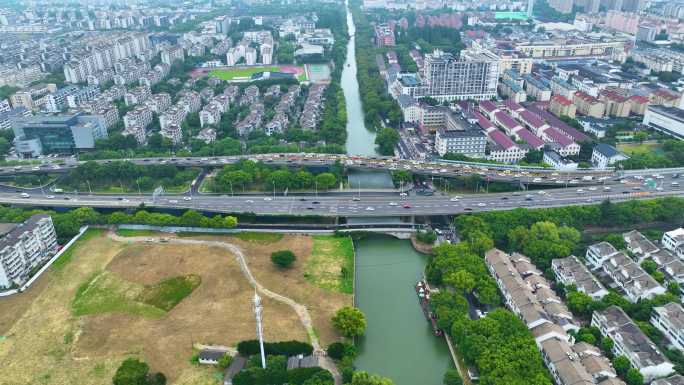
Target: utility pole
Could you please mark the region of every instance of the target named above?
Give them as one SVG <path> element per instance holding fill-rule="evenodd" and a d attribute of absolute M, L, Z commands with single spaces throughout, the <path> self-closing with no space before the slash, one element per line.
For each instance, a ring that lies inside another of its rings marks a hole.
<path fill-rule="evenodd" d="M 89 180 L 86 181 L 88 186 L 89 191 L 89 195 L 92 195 L 92 191 L 91 186 L 89 182 Z"/>
<path fill-rule="evenodd" d="M 253 300 L 254 310 L 256 320 L 257 328 L 257 336 L 259 340 L 262 366 L 263 370 L 266 368 L 266 364 L 264 348 L 263 341 L 263 330 L 261 314 L 263 309 L 262 310 L 261 300 L 255 287 L 255 292 Z"/>

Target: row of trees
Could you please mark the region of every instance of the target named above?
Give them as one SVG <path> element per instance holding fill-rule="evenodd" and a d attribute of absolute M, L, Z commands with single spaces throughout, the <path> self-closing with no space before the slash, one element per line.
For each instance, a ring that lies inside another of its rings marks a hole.
<path fill-rule="evenodd" d="M 651 151 L 631 154 L 629 159 L 620 162 L 619 164 L 625 169 L 661 168 L 676 167 L 684 166 L 684 142 L 676 140 L 667 140 L 663 142 L 662 152 L 657 152 Z"/>
<path fill-rule="evenodd" d="M 236 374 L 233 379 L 233 384 L 238 385 L 281 385 L 285 384 L 292 385 L 333 385 L 334 381 L 332 375 L 329 371 L 318 367 L 312 368 L 298 368 L 287 370 L 287 355 L 268 355 L 266 358 L 266 369 L 262 368 L 259 355 L 253 355 L 248 361 L 245 369 Z"/>
<path fill-rule="evenodd" d="M 254 189 L 262 189 L 268 191 L 272 189 L 283 190 L 288 189 L 309 189 L 317 187 L 320 191 L 336 187 L 339 178 L 334 174 L 329 172 L 314 174 L 303 169 L 293 170 L 284 167 L 277 169 L 260 162 L 255 162 L 248 160 L 242 160 L 234 164 L 228 165 L 221 169 L 209 184 L 210 190 L 214 192 L 227 192 Z"/>
<path fill-rule="evenodd" d="M 381 126 L 381 121 L 387 119 L 390 126 L 398 126 L 402 118 L 401 110 L 396 102 L 387 95 L 385 83 L 381 76 L 373 53 L 376 52 L 372 42 L 374 34 L 373 29 L 365 13 L 361 11 L 356 2 L 352 8 L 356 29 L 356 36 L 355 41 L 356 47 L 357 75 L 366 124 L 372 128 L 377 128 Z"/>
<path fill-rule="evenodd" d="M 80 227 L 84 225 L 107 225 L 130 224 L 140 224 L 158 226 L 178 226 L 220 228 L 234 228 L 237 224 L 237 218 L 232 216 L 207 216 L 193 210 L 187 210 L 180 216 L 163 213 L 153 213 L 141 209 L 131 213 L 120 211 L 104 214 L 98 212 L 91 208 L 83 207 L 65 212 L 59 212 L 40 210 L 32 210 L 0 206 L 0 221 L 16 223 L 24 221 L 34 214 L 45 213 L 51 215 L 59 241 L 62 245 L 79 232 Z"/>
<path fill-rule="evenodd" d="M 108 163 L 98 163 L 91 160 L 80 165 L 59 181 L 59 186 L 69 190 L 82 190 L 106 188 L 114 186 L 120 187 L 127 191 L 150 190 L 160 185 L 166 187 L 176 187 L 186 185 L 197 176 L 197 171 L 190 169 L 180 169 L 173 165 L 150 165 L 140 166 L 128 161 L 116 161 Z"/>

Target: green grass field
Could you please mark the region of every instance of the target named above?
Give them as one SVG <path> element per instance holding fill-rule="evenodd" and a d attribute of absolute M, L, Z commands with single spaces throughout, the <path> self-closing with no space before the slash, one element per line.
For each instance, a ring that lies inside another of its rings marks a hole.
<path fill-rule="evenodd" d="M 640 154 L 655 153 L 662 153 L 662 145 L 658 143 L 638 143 L 617 143 L 617 149 L 623 152 L 628 155 L 635 154 L 642 155 Z"/>
<path fill-rule="evenodd" d="M 313 248 L 305 269 L 305 276 L 309 282 L 319 287 L 329 290 L 346 294 L 353 294 L 353 286 L 354 254 L 353 242 L 350 237 L 318 236 L 313 236 Z"/>
<path fill-rule="evenodd" d="M 239 68 L 227 70 L 229 69 L 221 69 L 213 70 L 209 72 L 209 76 L 219 78 L 219 79 L 228 81 L 237 78 L 249 78 L 255 73 L 268 71 L 269 72 L 276 72 L 280 71 L 280 67 L 274 66 L 268 66 L 264 67 Z"/>
<path fill-rule="evenodd" d="M 138 237 L 153 236 L 157 236 L 164 235 L 164 233 L 158 231 L 152 230 L 125 229 L 117 229 L 116 234 L 123 237 Z"/>
<path fill-rule="evenodd" d="M 55 270 L 59 271 L 63 269 L 71 260 L 73 258 L 73 254 L 76 249 L 84 243 L 93 238 L 99 236 L 106 231 L 103 229 L 94 229 L 90 228 L 66 251 L 56 260 L 53 263 L 51 267 Z"/>
<path fill-rule="evenodd" d="M 113 273 L 106 271 L 94 275 L 79 287 L 72 302 L 72 313 L 77 316 L 115 312 L 119 312 L 153 318 L 162 316 L 169 311 L 195 290 L 201 284 L 201 278 L 196 275 L 191 275 L 168 278 L 150 286 L 146 286 L 127 281 Z"/>

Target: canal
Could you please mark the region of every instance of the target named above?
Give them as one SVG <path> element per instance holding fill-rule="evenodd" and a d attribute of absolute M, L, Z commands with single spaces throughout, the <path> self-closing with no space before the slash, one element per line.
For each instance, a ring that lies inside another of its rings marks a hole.
<path fill-rule="evenodd" d="M 355 27 L 352 16 L 347 4 L 347 19 L 348 31 L 350 38 L 347 47 L 347 55 L 341 78 L 341 86 L 343 90 L 347 112 L 347 139 L 346 144 L 347 154 L 354 155 L 372 156 L 376 154 L 374 140 L 375 142 L 375 134 L 367 129 L 365 125 L 357 79 L 357 66 L 355 57 Z"/>
<path fill-rule="evenodd" d="M 434 335 L 420 308 L 414 288 L 415 283 L 421 278 L 427 258 L 415 251 L 407 240 L 400 240 L 387 236 L 377 236 L 366 237 L 356 242 L 356 294 L 355 298 L 356 306 L 362 310 L 367 318 L 367 329 L 364 337 L 358 339 L 359 355 L 355 362 L 357 369 L 375 373 L 392 379 L 396 385 L 441 385 L 444 372 L 452 366 L 448 348 L 443 338 L 439 338 Z"/>

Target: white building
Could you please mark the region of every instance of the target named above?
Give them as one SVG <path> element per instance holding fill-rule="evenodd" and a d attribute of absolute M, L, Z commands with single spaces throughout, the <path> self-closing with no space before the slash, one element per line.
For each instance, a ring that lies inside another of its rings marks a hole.
<path fill-rule="evenodd" d="M 543 156 L 543 162 L 553 167 L 554 169 L 562 171 L 573 171 L 578 169 L 578 163 L 568 159 L 561 157 L 557 152 L 553 151 L 544 151 Z"/>
<path fill-rule="evenodd" d="M 486 50 L 462 50 L 459 59 L 451 54 L 437 50 L 430 54 L 426 55 L 423 76 L 425 90 L 423 95 L 432 97 L 440 101 L 466 100 L 470 99 L 479 100 L 488 100 L 497 97 L 497 86 L 499 73 L 497 56 Z"/>
<path fill-rule="evenodd" d="M 609 293 L 605 288 L 590 272 L 584 264 L 580 262 L 578 258 L 573 255 L 568 257 L 560 259 L 553 259 L 551 265 L 552 269 L 557 280 L 564 285 L 575 285 L 578 291 L 586 294 L 596 300 L 598 300 Z"/>
<path fill-rule="evenodd" d="M 680 350 L 684 350 L 684 310 L 680 304 L 674 303 L 669 303 L 663 306 L 655 307 L 654 308 L 651 316 L 650 323 L 663 333 L 674 347 Z"/>
<path fill-rule="evenodd" d="M 674 230 L 664 233 L 660 243 L 668 250 L 677 255 L 684 260 L 684 228 L 679 228 Z"/>
<path fill-rule="evenodd" d="M 0 288 L 8 288 L 14 285 L 21 285 L 27 281 L 31 270 L 45 262 L 57 251 L 57 238 L 51 217 L 44 214 L 38 214 L 32 216 L 22 224 L 5 224 L 1 226 L 0 245 Z"/>
<path fill-rule="evenodd" d="M 455 130 L 451 130 L 437 129 L 435 137 L 435 149 L 441 157 L 448 153 L 461 154 L 474 158 L 484 158 L 487 142 L 487 136 L 481 131 L 477 129 Z"/>
<path fill-rule="evenodd" d="M 604 169 L 616 163 L 623 160 L 629 159 L 629 157 L 624 154 L 611 145 L 603 143 L 600 143 L 593 148 L 591 160 L 592 164 L 597 168 Z"/>
<path fill-rule="evenodd" d="M 649 105 L 644 116 L 643 124 L 665 134 L 684 141 L 684 110 L 679 108 L 655 105 Z"/>
<path fill-rule="evenodd" d="M 674 372 L 674 366 L 657 348 L 631 319 L 625 313 L 622 309 L 616 306 L 612 306 L 603 311 L 593 311 L 591 325 L 597 327 L 603 336 L 609 336 L 614 342 L 613 352 L 614 356 L 625 355 L 633 367 L 639 370 L 646 382 L 658 378 L 667 376 Z"/>

